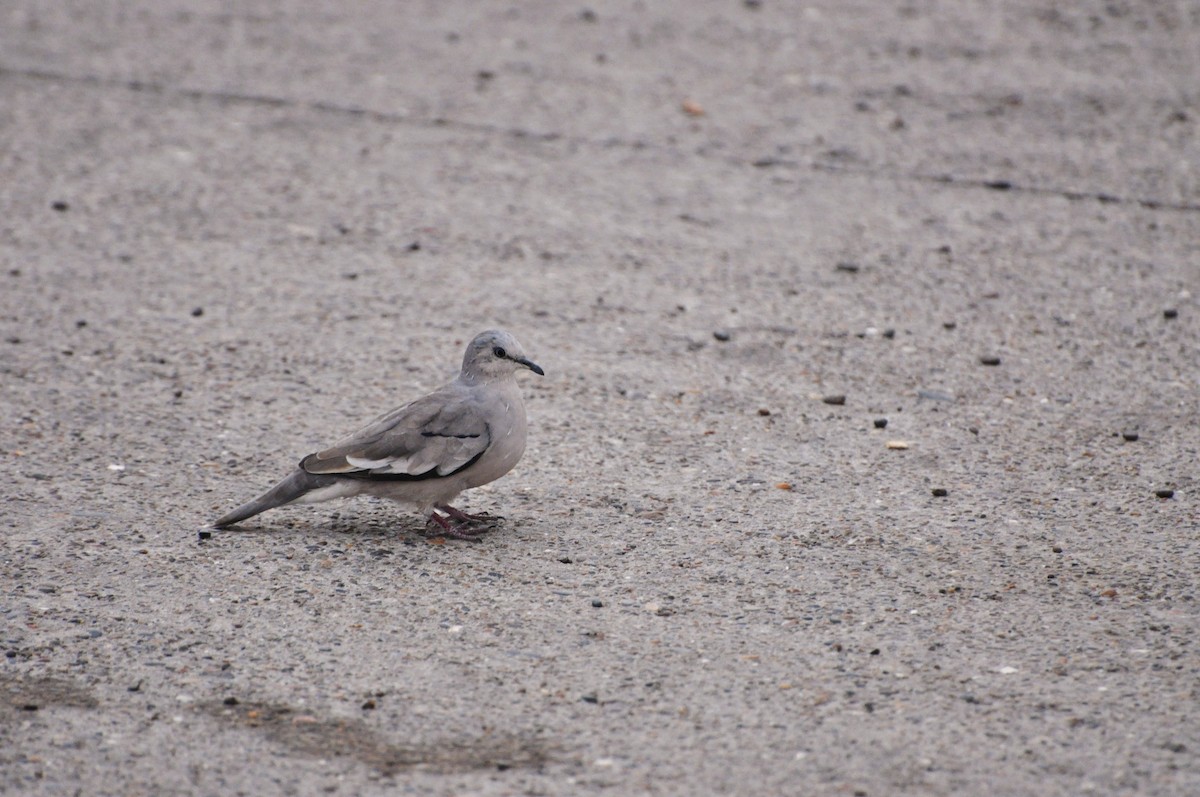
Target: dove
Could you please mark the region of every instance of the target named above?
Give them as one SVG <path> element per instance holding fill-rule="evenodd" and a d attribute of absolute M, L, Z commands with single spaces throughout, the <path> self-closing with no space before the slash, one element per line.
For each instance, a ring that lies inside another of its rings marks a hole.
<path fill-rule="evenodd" d="M 508 473 L 520 461 L 526 446 L 527 420 L 515 372 L 526 369 L 544 377 L 544 370 L 528 358 L 514 335 L 502 330 L 488 330 L 477 335 L 466 348 L 459 377 L 425 396 L 385 414 L 330 447 L 304 457 L 294 471 L 262 495 L 213 521 L 212 528 L 224 529 L 273 508 L 364 495 L 381 497 L 413 506 L 427 517 L 429 530 L 460 539 L 475 539 L 485 531 L 471 526 L 472 521 L 491 520 L 487 515 L 470 515 L 450 505 L 463 491 L 492 482 Z"/>

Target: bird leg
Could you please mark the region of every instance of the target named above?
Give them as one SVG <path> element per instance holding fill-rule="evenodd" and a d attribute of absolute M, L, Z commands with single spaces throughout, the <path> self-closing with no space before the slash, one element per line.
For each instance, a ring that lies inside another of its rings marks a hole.
<path fill-rule="evenodd" d="M 453 524 L 445 517 L 435 511 L 431 513 L 427 523 L 426 537 L 443 535 L 456 539 L 471 541 L 479 541 L 480 537 L 491 528 L 469 529 L 462 526 Z M 440 528 L 436 530 L 429 527 L 435 524 Z"/>
<path fill-rule="evenodd" d="M 503 519 L 501 516 L 492 516 L 486 513 L 475 515 L 469 514 L 455 508 L 447 504 L 440 504 L 435 507 L 444 512 L 452 519 L 464 522 L 492 522 Z"/>

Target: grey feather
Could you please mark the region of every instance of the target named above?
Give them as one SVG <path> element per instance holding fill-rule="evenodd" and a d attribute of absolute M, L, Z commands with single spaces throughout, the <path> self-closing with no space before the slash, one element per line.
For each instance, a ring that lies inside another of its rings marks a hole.
<path fill-rule="evenodd" d="M 224 528 L 240 522 L 270 509 L 286 505 L 317 489 L 329 486 L 338 480 L 334 477 L 312 474 L 298 468 L 261 496 L 240 506 L 215 521 L 212 525 L 216 528 Z"/>

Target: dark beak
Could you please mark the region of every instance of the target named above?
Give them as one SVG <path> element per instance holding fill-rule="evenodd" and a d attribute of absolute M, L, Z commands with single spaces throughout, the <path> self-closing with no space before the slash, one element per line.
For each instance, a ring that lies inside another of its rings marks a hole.
<path fill-rule="evenodd" d="M 514 361 L 526 367 L 540 376 L 545 376 L 544 372 L 542 368 L 527 358 L 514 358 Z"/>

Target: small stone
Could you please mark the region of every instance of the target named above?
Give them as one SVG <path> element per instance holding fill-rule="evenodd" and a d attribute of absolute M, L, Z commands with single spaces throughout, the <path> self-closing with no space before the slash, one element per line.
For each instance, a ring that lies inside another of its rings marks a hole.
<path fill-rule="evenodd" d="M 1136 442 L 1139 438 L 1139 433 L 1132 431 L 1126 431 L 1122 433 L 1123 439 L 1129 442 Z"/>
<path fill-rule="evenodd" d="M 980 364 L 987 366 L 997 366 L 1001 364 L 1001 358 L 994 355 L 986 355 L 980 357 Z"/>
<path fill-rule="evenodd" d="M 583 695 L 581 698 L 582 701 L 592 704 L 598 704 L 598 697 L 595 693 Z"/>
<path fill-rule="evenodd" d="M 191 315 L 194 317 L 199 317 L 203 315 L 204 311 L 203 307 L 196 307 L 191 310 Z"/>
<path fill-rule="evenodd" d="M 223 700 L 223 704 L 227 706 L 235 706 L 239 704 L 239 702 L 237 698 L 233 696 L 229 696 Z"/>
<path fill-rule="evenodd" d="M 66 212 L 69 208 L 69 204 L 65 201 L 61 200 L 57 200 L 51 203 L 51 207 L 54 211 L 59 212 Z"/>
<path fill-rule="evenodd" d="M 954 330 L 957 326 L 956 322 L 952 321 L 943 322 L 944 329 L 949 330 Z"/>
<path fill-rule="evenodd" d="M 727 342 L 731 340 L 732 335 L 730 331 L 723 329 L 713 331 L 713 337 L 718 341 L 723 342 Z"/>
<path fill-rule="evenodd" d="M 873 421 L 874 428 L 879 429 L 883 429 L 887 427 L 888 423 L 888 418 L 878 418 Z"/>
<path fill-rule="evenodd" d="M 1164 318 L 1169 320 L 1174 319 L 1178 317 L 1178 310 L 1173 308 L 1168 308 L 1163 311 Z"/>
<path fill-rule="evenodd" d="M 1155 491 L 1155 494 L 1158 498 L 1167 499 L 1173 498 L 1174 494 L 1174 489 L 1160 489 Z"/>
<path fill-rule="evenodd" d="M 757 415 L 766 417 L 771 415 L 771 411 L 767 408 L 759 408 L 757 411 Z"/>
<path fill-rule="evenodd" d="M 38 705 L 30 703 L 21 705 L 21 710 L 29 712 L 33 712 L 39 709 Z"/>
<path fill-rule="evenodd" d="M 885 445 L 888 450 L 907 450 L 910 444 L 906 441 L 898 440 L 888 440 Z"/>
<path fill-rule="evenodd" d="M 856 273 L 860 271 L 860 268 L 859 264 L 846 261 L 836 263 L 836 270 L 841 272 L 852 273 Z"/>
<path fill-rule="evenodd" d="M 604 604 L 600 599 L 594 599 L 590 602 L 593 608 L 602 608 Z"/>
<path fill-rule="evenodd" d="M 845 404 L 846 398 L 845 394 L 835 394 L 831 395 L 823 396 L 822 400 L 825 404 L 840 406 Z"/>
<path fill-rule="evenodd" d="M 212 531 L 207 529 L 198 531 L 198 540 L 202 541 L 210 539 L 212 535 Z"/>
<path fill-rule="evenodd" d="M 376 708 L 376 701 L 373 699 L 367 699 L 361 706 L 362 710 L 372 710 Z"/>
<path fill-rule="evenodd" d="M 944 488 L 933 488 L 931 492 L 934 497 L 946 497 L 948 494 L 948 490 Z"/>
<path fill-rule="evenodd" d="M 885 328 L 882 333 L 883 337 L 887 339 L 892 339 L 895 337 L 896 331 L 894 328 Z"/>
<path fill-rule="evenodd" d="M 558 559 L 559 562 L 563 564 L 572 564 L 573 560 L 567 556 L 563 556 Z"/>
<path fill-rule="evenodd" d="M 685 99 L 681 104 L 681 108 L 687 115 L 695 117 L 703 116 L 705 111 L 702 105 L 695 101 L 690 99 Z"/>

